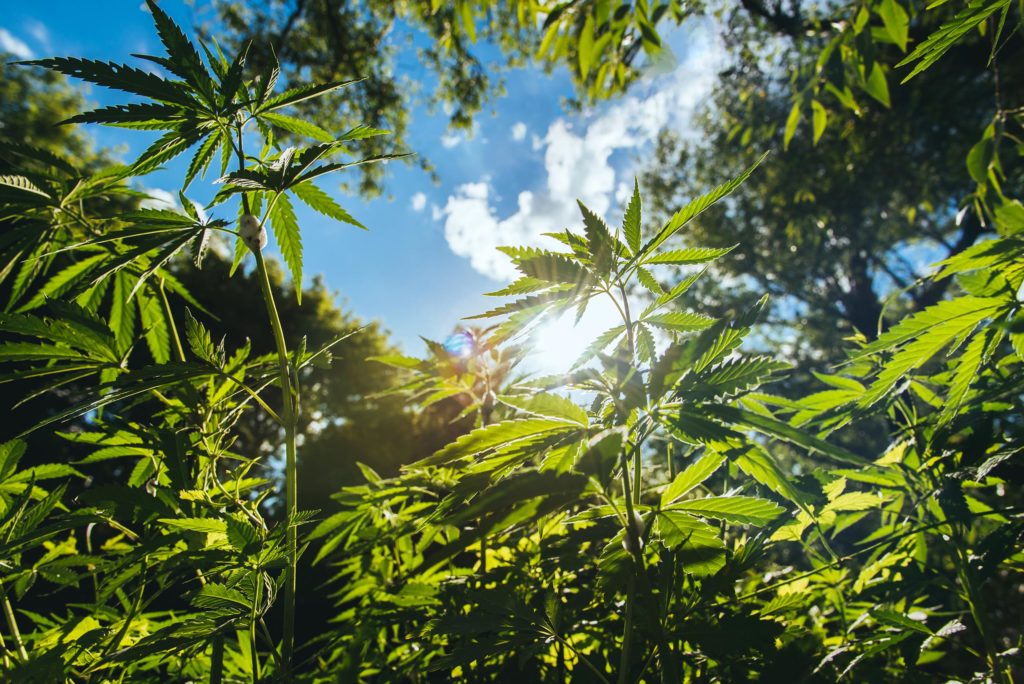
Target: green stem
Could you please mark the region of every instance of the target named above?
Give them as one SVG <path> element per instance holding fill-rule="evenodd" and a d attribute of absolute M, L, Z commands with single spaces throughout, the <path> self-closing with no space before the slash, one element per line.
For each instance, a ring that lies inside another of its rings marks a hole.
<path fill-rule="evenodd" d="M 127 634 L 135 617 L 139 612 L 146 587 L 146 576 L 147 572 L 146 561 L 144 561 L 139 590 L 135 597 L 127 615 L 122 625 L 112 641 L 103 649 L 101 656 L 105 656 L 110 653 L 116 651 Z"/>
<path fill-rule="evenodd" d="M 660 677 L 662 684 L 671 684 L 678 680 L 673 657 L 665 634 L 661 616 L 662 610 L 656 595 L 647 575 L 640 536 L 634 522 L 635 517 L 634 496 L 636 481 L 631 488 L 629 473 L 629 454 L 624 449 L 620 454 L 620 464 L 627 519 L 625 533 L 627 542 L 634 566 L 627 585 L 626 620 L 624 627 L 623 649 L 619 675 L 620 684 L 628 680 L 628 664 L 633 628 L 633 612 L 639 590 L 646 603 L 646 609 L 651 611 L 652 621 L 656 626 L 654 636 L 658 648 Z M 650 433 L 638 435 L 631 450 L 633 457 L 639 460 L 641 446 Z"/>
<path fill-rule="evenodd" d="M 161 278 L 159 282 L 159 290 L 167 319 L 169 324 L 172 339 L 173 339 L 180 361 L 184 363 L 186 359 L 182 344 L 165 290 L 164 280 Z"/>
<path fill-rule="evenodd" d="M 630 353 L 635 357 L 636 351 L 636 347 L 632 320 L 629 307 L 628 298 L 624 287 L 620 282 L 619 289 L 622 299 L 622 314 L 626 327 L 626 331 Z"/>
<path fill-rule="evenodd" d="M 15 647 L 20 660 L 24 663 L 28 663 L 29 657 L 25 648 L 13 609 L 4 587 L 0 584 L 0 597 L 2 597 L 2 604 L 5 619 L 10 630 Z"/>
<path fill-rule="evenodd" d="M 249 630 L 249 646 L 251 663 L 252 677 L 253 684 L 258 684 L 261 677 L 260 672 L 260 664 L 258 655 L 257 636 L 254 621 L 250 621 Z"/>
<path fill-rule="evenodd" d="M 954 545 L 958 578 L 963 591 L 963 596 L 982 642 L 987 663 L 996 684 L 1005 684 L 1009 681 L 1005 670 L 1000 660 L 997 647 L 991 635 L 990 626 L 987 619 L 988 612 L 985 608 L 984 601 L 970 572 L 969 561 L 969 554 L 966 547 L 963 528 L 958 525 L 955 531 Z"/>
<path fill-rule="evenodd" d="M 633 617 L 635 598 L 635 574 L 631 573 L 628 577 L 623 634 L 623 639 L 620 660 L 618 680 L 618 684 L 626 684 L 629 680 L 629 666 L 631 654 L 631 649 L 633 625 Z"/>
<path fill-rule="evenodd" d="M 283 671 L 284 667 L 277 650 L 277 647 L 262 617 L 261 616 L 259 623 L 261 634 L 268 645 L 272 656 L 279 669 Z"/>
<path fill-rule="evenodd" d="M 633 627 L 633 617 L 636 589 L 636 574 L 640 568 L 634 568 L 634 572 L 630 573 L 627 584 L 624 625 L 618 680 L 619 684 L 625 684 L 629 679 L 629 667 Z M 627 543 L 631 550 L 634 562 L 638 555 L 640 542 L 634 522 L 635 511 L 632 498 L 628 463 L 626 451 L 620 453 L 622 484 L 626 508 L 626 516 L 625 535 Z"/>
<path fill-rule="evenodd" d="M 211 658 L 211 663 L 209 684 L 222 684 L 223 678 L 224 642 L 223 636 L 219 636 L 214 640 Z"/>
<path fill-rule="evenodd" d="M 296 416 L 287 347 L 279 315 L 276 307 L 264 258 L 260 251 L 255 251 L 261 289 L 274 335 L 279 365 L 279 382 L 282 394 L 282 421 L 285 431 L 286 455 L 285 471 L 286 491 L 286 546 L 287 564 L 284 591 L 284 614 L 282 638 L 282 659 L 286 667 L 291 663 L 294 641 L 297 547 L 296 527 L 293 523 L 297 512 L 296 421 Z"/>

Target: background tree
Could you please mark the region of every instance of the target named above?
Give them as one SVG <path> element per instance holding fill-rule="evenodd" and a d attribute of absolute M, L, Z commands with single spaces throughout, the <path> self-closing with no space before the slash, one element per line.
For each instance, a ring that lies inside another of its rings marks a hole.
<path fill-rule="evenodd" d="M 86 161 L 94 155 L 91 142 L 78 128 L 57 125 L 83 110 L 84 99 L 80 91 L 68 83 L 63 75 L 39 69 L 28 69 L 13 64 L 13 55 L 0 53 L 0 138 L 24 143 L 59 153 L 73 160 Z"/>
<path fill-rule="evenodd" d="M 996 73 L 987 67 L 992 41 L 979 35 L 961 42 L 950 56 L 905 85 L 893 86 L 884 99 L 858 98 L 854 109 L 813 107 L 813 121 L 792 118 L 794 74 L 813 73 L 829 36 L 773 35 L 764 28 L 780 29 L 779 21 L 734 13 L 728 28 L 732 57 L 719 75 L 711 101 L 697 118 L 700 134 L 683 137 L 667 130 L 659 140 L 655 160 L 643 169 L 642 184 L 651 194 L 655 211 L 663 215 L 724 169 L 739 170 L 756 150 L 766 146 L 777 150 L 772 164 L 740 189 L 727 205 L 706 214 L 693 226 L 697 238 L 718 246 L 739 245 L 721 276 L 730 286 L 706 293 L 710 300 L 727 302 L 734 284 L 753 284 L 777 297 L 775 317 L 789 343 L 799 329 L 801 345 L 786 344 L 788 355 L 818 365 L 836 360 L 841 338 L 857 332 L 871 339 L 903 312 L 923 309 L 941 298 L 950 281 L 924 281 L 929 262 L 961 252 L 991 228 L 970 204 L 977 183 L 964 161 L 997 108 Z M 1010 39 L 999 54 L 999 77 L 1006 97 L 1019 98 L 1024 89 L 1020 68 L 1023 41 Z M 914 34 L 935 28 L 940 19 L 923 17 Z M 898 61 L 898 47 L 882 46 L 891 62 Z M 1011 178 L 1019 180 L 1019 164 L 1004 169 Z M 802 126 L 794 136 L 794 120 Z"/>
<path fill-rule="evenodd" d="M 489 18 L 477 36 L 475 14 L 483 12 L 469 3 L 438 3 L 427 0 L 351 2 L 347 0 L 261 0 L 257 2 L 214 0 L 216 19 L 202 30 L 218 36 L 231 50 L 248 49 L 246 67 L 253 73 L 261 73 L 272 60 L 280 60 L 284 80 L 290 82 L 304 74 L 326 81 L 363 79 L 358 83 L 336 95 L 297 107 L 298 113 L 315 116 L 323 128 L 343 132 L 357 122 L 392 131 L 392 137 L 370 142 L 369 151 L 374 154 L 406 147 L 410 110 L 418 102 L 446 108 L 452 128 L 470 129 L 474 117 L 502 88 L 495 62 L 487 60 L 471 48 L 476 39 L 497 42 L 512 55 L 519 53 L 514 47 L 529 36 L 517 20 L 514 3 L 499 4 L 486 11 Z M 359 192 L 378 193 L 383 169 L 369 166 L 361 169 Z M 436 83 L 432 91 L 423 92 L 421 74 L 411 75 L 406 67 L 425 68 Z M 415 161 L 428 170 L 430 161 L 421 156 Z M 288 135 L 288 122 L 282 122 L 280 133 Z"/>

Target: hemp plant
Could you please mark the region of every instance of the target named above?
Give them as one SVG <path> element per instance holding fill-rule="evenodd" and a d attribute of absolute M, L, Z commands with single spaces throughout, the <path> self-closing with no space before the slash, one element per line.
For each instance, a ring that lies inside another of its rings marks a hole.
<path fill-rule="evenodd" d="M 142 396 L 174 402 L 172 387 L 183 382 L 219 382 L 210 399 L 209 416 L 230 416 L 241 408 L 223 404 L 238 391 L 270 414 L 284 433 L 285 514 L 282 576 L 266 585 L 264 597 L 283 592 L 283 626 L 280 648 L 272 653 L 280 671 L 288 672 L 294 655 L 296 572 L 299 524 L 310 515 L 300 514 L 296 465 L 296 436 L 300 368 L 329 358 L 329 347 L 307 351 L 304 340 L 290 349 L 278 314 L 263 253 L 269 227 L 294 280 L 301 301 L 303 245 L 293 203 L 295 199 L 330 218 L 366 229 L 315 183 L 332 173 L 389 157 L 339 160 L 358 141 L 388 132 L 360 125 L 338 135 L 286 113 L 288 107 L 340 90 L 354 80 L 277 89 L 279 68 L 274 64 L 252 77 L 246 76 L 246 49 L 229 58 L 216 46 L 194 45 L 154 0 L 146 0 L 167 55 L 137 55 L 151 64 L 148 69 L 80 58 L 50 58 L 24 62 L 139 97 L 141 101 L 105 107 L 74 116 L 65 123 L 91 123 L 164 133 L 128 166 L 106 175 L 107 185 L 152 172 L 183 153 L 192 152 L 178 192 L 183 210 L 133 210 L 42 251 L 39 260 L 69 254 L 73 265 L 60 272 L 59 290 L 50 293 L 81 292 L 80 303 L 100 298 L 114 280 L 113 311 L 122 311 L 135 299 L 150 302 L 152 281 L 158 281 L 160 297 L 147 321 L 175 343 L 176 363 L 154 354 L 157 365 L 137 372 L 127 368 L 132 345 L 118 342 L 94 314 L 66 315 L 66 321 L 6 318 L 7 327 L 47 345 L 17 354 L 9 348 L 4 361 L 39 361 L 39 374 L 81 380 L 95 370 L 103 382 L 94 398 L 46 421 L 51 422 Z M 247 348 L 230 357 L 191 316 L 183 325 L 172 318 L 164 290 L 173 279 L 163 268 L 184 248 L 189 246 L 198 267 L 214 233 L 236 236 L 233 272 L 251 251 L 275 345 L 276 373 L 268 374 L 269 358 L 247 366 Z M 212 169 L 219 167 L 216 195 L 203 211 L 185 193 Z M 52 199 L 31 177 L 5 178 L 5 191 Z M 256 497 L 249 482 L 230 495 L 259 528 L 267 529 L 246 497 Z M 238 201 L 237 230 L 224 220 L 207 218 L 205 212 Z M 281 130 L 313 140 L 307 146 L 281 148 L 274 135 Z M 52 215 L 73 215 L 76 197 L 53 196 Z M 281 409 L 276 412 L 260 394 L 273 385 L 280 391 Z M 211 533 L 225 528 L 223 523 L 198 521 L 183 526 Z M 184 326 L 189 349 L 197 359 L 189 363 L 177 329 Z M 254 638 L 251 651 L 254 679 L 260 676 Z M 87 336 L 73 329 L 77 319 L 94 330 Z M 259 611 L 254 598 L 249 628 L 255 631 Z M 56 353 L 65 344 L 76 345 L 76 351 Z M 183 480 L 176 484 L 183 489 L 196 486 Z M 160 480 L 159 463 L 150 474 Z M 208 466 L 216 472 L 219 456 Z"/>
<path fill-rule="evenodd" d="M 574 311 L 580 317 L 597 298 L 610 298 L 621 321 L 596 338 L 569 373 L 519 382 L 493 397 L 502 417 L 485 422 L 389 481 L 372 475 L 366 485 L 345 490 L 337 498 L 344 510 L 319 524 L 311 536 L 325 539 L 319 555 L 337 564 L 339 618 L 360 615 L 359 633 L 338 640 L 333 659 L 350 677 L 377 667 L 411 674 L 426 669 L 487 682 L 514 671 L 543 680 L 562 681 L 586 670 L 585 680 L 634 682 L 655 663 L 660 681 L 679 682 L 688 650 L 687 614 L 713 606 L 727 591 L 714 577 L 736 573 L 763 554 L 768 533 L 789 506 L 805 510 L 810 498 L 790 481 L 765 438 L 822 459 L 850 466 L 861 461 L 857 455 L 775 418 L 757 388 L 786 369 L 786 363 L 739 351 L 766 299 L 735 316 L 718 319 L 679 307 L 686 293 L 714 260 L 727 257 L 730 248 L 680 247 L 676 242 L 687 224 L 730 193 L 755 169 L 692 201 L 655 231 L 643 225 L 639 188 L 635 188 L 618 232 L 580 203 L 583 230 L 549 234 L 564 247 L 560 251 L 519 247 L 503 248 L 522 276 L 493 295 L 516 297 L 479 317 L 502 318 L 491 337 L 513 342 L 548 317 Z M 433 362 L 393 357 L 383 360 L 413 372 L 407 388 L 421 389 L 427 402 L 444 386 L 432 380 Z M 692 272 L 666 289 L 658 280 L 659 269 L 682 267 Z M 472 561 L 487 540 L 486 564 Z M 368 646 L 375 628 L 380 649 Z"/>

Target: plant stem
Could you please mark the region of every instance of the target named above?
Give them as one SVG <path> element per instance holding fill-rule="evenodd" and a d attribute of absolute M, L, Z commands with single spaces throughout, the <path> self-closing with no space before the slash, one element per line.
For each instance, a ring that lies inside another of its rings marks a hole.
<path fill-rule="evenodd" d="M 214 640 L 211 658 L 211 664 L 209 684 L 222 684 L 224 649 L 224 643 L 223 636 L 219 636 Z"/>
<path fill-rule="evenodd" d="M 182 363 L 186 362 L 186 359 L 181 340 L 173 317 L 168 299 L 165 290 L 164 280 L 160 278 L 159 285 L 159 291 L 167 319 L 169 324 L 172 340 L 174 341 L 176 350 L 178 354 L 179 359 Z"/>
<path fill-rule="evenodd" d="M 11 632 L 12 638 L 20 660 L 24 663 L 28 662 L 29 658 L 23 642 L 13 609 L 4 587 L 0 584 L 0 597 L 2 597 L 2 601 L 4 616 L 8 626 Z"/>
<path fill-rule="evenodd" d="M 250 621 L 249 630 L 249 645 L 251 665 L 252 675 L 252 684 L 258 684 L 261 677 L 260 670 L 260 665 L 257 644 L 256 631 L 254 622 Z"/>
<path fill-rule="evenodd" d="M 618 680 L 619 684 L 625 684 L 629 679 L 629 666 L 633 627 L 633 617 L 636 588 L 636 574 L 641 570 L 637 566 L 629 575 L 627 585 L 623 637 Z M 635 511 L 632 498 L 627 454 L 624 448 L 620 455 L 622 484 L 626 508 L 626 515 L 625 536 L 627 545 L 632 551 L 631 556 L 634 564 L 638 555 L 640 541 L 634 521 Z"/>
<path fill-rule="evenodd" d="M 139 589 L 130 607 L 128 615 L 124 618 L 124 622 L 112 641 L 107 644 L 102 651 L 101 656 L 105 656 L 118 648 L 130 629 L 133 620 L 139 612 L 146 586 L 146 577 L 147 569 L 146 562 L 144 559 L 143 569 Z"/>
<path fill-rule="evenodd" d="M 623 665 L 620 669 L 620 682 L 625 682 L 627 661 L 632 631 L 633 606 L 637 599 L 638 589 L 652 617 L 651 622 L 655 625 L 654 636 L 659 655 L 660 680 L 664 684 L 672 684 L 678 680 L 673 657 L 661 618 L 662 610 L 653 587 L 647 574 L 641 542 L 641 533 L 635 524 L 636 511 L 633 501 L 633 494 L 636 490 L 631 488 L 629 476 L 629 457 L 626 450 L 622 450 L 620 456 L 623 490 L 627 512 L 626 536 L 627 544 L 634 566 L 627 588 L 626 625 L 624 632 L 623 651 Z M 632 449 L 634 459 L 640 459 L 640 449 L 647 436 L 638 436 Z M 639 486 L 634 481 L 633 486 Z"/>
<path fill-rule="evenodd" d="M 633 615 L 635 599 L 635 573 L 631 573 L 627 581 L 627 588 L 623 634 L 623 640 L 621 652 L 618 679 L 618 684 L 626 684 L 629 680 L 629 667 L 631 652 L 631 648 L 633 625 Z"/>
<path fill-rule="evenodd" d="M 286 497 L 286 546 L 287 564 L 284 591 L 284 612 L 282 642 L 282 659 L 286 667 L 290 664 L 294 643 L 297 543 L 296 529 L 293 523 L 297 510 L 296 424 L 296 414 L 287 347 L 279 315 L 275 304 L 265 261 L 260 251 L 255 251 L 261 289 L 274 335 L 279 364 L 279 382 L 282 394 L 282 421 L 285 431 L 286 456 L 285 471 Z"/>
<path fill-rule="evenodd" d="M 967 605 L 973 621 L 981 639 L 984 650 L 985 659 L 996 684 L 1004 684 L 1008 681 L 1006 672 L 999 658 L 997 646 L 992 637 L 987 618 L 988 611 L 984 607 L 983 598 L 970 572 L 969 555 L 966 546 L 964 529 L 958 524 L 954 529 L 954 546 L 958 578 L 962 588 L 964 601 Z"/>

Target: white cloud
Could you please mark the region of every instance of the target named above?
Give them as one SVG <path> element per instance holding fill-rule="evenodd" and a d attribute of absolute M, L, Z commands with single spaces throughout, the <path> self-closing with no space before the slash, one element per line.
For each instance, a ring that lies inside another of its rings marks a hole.
<path fill-rule="evenodd" d="M 411 207 L 414 211 L 419 212 L 423 211 L 427 203 L 427 196 L 422 192 L 416 192 L 411 199 Z"/>
<path fill-rule="evenodd" d="M 49 51 L 51 47 L 50 34 L 48 28 L 42 23 L 36 20 L 30 20 L 25 24 L 25 28 L 28 33 L 40 46 L 44 50 Z"/>
<path fill-rule="evenodd" d="M 521 141 L 525 139 L 527 132 L 527 125 L 523 122 L 516 122 L 512 127 L 511 132 L 513 140 L 517 141 Z"/>
<path fill-rule="evenodd" d="M 177 195 L 165 190 L 157 188 L 144 188 L 143 191 L 147 193 L 148 197 L 140 202 L 139 206 L 144 209 L 179 209 L 181 205 L 179 203 Z"/>
<path fill-rule="evenodd" d="M 26 43 L 13 35 L 4 28 L 0 28 L 0 51 L 9 53 L 21 59 L 29 59 L 33 57 L 33 53 Z"/>
<path fill-rule="evenodd" d="M 431 217 L 433 221 L 439 221 L 444 218 L 445 214 L 442 208 L 436 204 L 431 204 Z"/>
<path fill-rule="evenodd" d="M 695 106 L 710 90 L 722 49 L 705 38 L 700 45 L 692 45 L 685 60 L 669 74 L 652 79 L 645 88 L 646 94 L 627 96 L 588 118 L 560 118 L 551 123 L 539 146 L 544 148 L 545 187 L 534 190 L 524 189 L 518 193 L 517 211 L 501 218 L 491 201 L 491 192 L 487 182 L 468 183 L 456 188 L 444 207 L 446 240 L 454 253 L 468 258 L 474 269 L 493 278 L 501 280 L 514 278 L 516 274 L 508 258 L 494 248 L 503 245 L 540 245 L 549 241 L 542 233 L 560 231 L 581 222 L 574 200 L 579 199 L 598 214 L 606 214 L 611 207 L 613 197 L 619 201 L 632 189 L 632 183 L 620 178 L 612 159 L 615 153 L 634 152 L 650 145 L 665 126 L 684 129 Z M 691 34 L 691 40 L 699 40 L 698 35 L 715 35 L 710 30 Z"/>
<path fill-rule="evenodd" d="M 463 139 L 461 135 L 457 134 L 447 134 L 447 133 L 441 136 L 440 142 L 445 149 L 451 149 L 459 145 Z"/>

